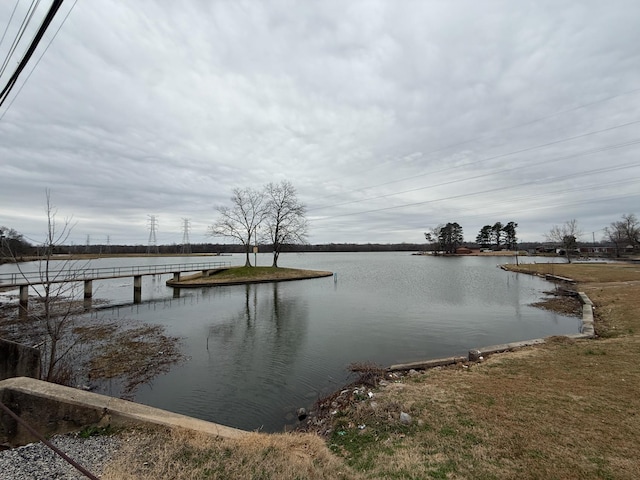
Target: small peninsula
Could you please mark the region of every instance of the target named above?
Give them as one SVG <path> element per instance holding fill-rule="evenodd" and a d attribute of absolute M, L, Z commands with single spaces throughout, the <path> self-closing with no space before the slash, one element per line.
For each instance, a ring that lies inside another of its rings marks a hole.
<path fill-rule="evenodd" d="M 207 286 L 217 286 L 232 285 L 252 283 L 265 283 L 308 279 L 332 276 L 334 272 L 276 267 L 255 267 L 241 266 L 239 267 L 232 267 L 209 270 L 199 273 L 182 277 L 178 279 L 171 279 L 167 280 L 166 285 L 171 287 L 188 288 Z"/>

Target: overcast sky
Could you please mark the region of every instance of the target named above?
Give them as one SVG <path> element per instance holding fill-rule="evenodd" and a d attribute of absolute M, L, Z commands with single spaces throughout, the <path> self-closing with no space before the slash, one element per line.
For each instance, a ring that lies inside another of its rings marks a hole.
<path fill-rule="evenodd" d="M 603 237 L 601 229 L 625 213 L 640 212 L 640 1 L 623 1 L 305 1 L 182 1 L 66 0 L 8 101 L 0 109 L 0 225 L 14 228 L 36 243 L 46 234 L 45 191 L 49 188 L 59 224 L 72 216 L 73 228 L 69 242 L 125 244 L 148 244 L 150 214 L 158 217 L 157 243 L 181 243 L 183 218 L 191 219 L 190 242 L 225 241 L 206 237 L 206 228 L 216 219 L 216 206 L 228 204 L 232 189 L 290 180 L 308 209 L 310 242 L 424 242 L 423 231 L 440 223 L 458 222 L 471 242 L 485 223 L 517 221 L 520 241 L 539 241 L 552 226 L 576 218 L 589 241 Z M 9 26 L 0 48 L 3 61 L 31 2 L 20 1 L 10 24 L 14 1 L 0 1 L 0 34 Z M 0 82 L 3 87 L 51 2 L 43 0 Z M 28 75 L 59 27 L 59 31 L 28 79 Z"/>

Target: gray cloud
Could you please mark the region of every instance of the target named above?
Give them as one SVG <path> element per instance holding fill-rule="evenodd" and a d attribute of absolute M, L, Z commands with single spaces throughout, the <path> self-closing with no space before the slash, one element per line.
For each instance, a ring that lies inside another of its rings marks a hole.
<path fill-rule="evenodd" d="M 471 241 L 483 224 L 515 220 L 522 240 L 541 240 L 551 226 L 576 217 L 585 231 L 599 238 L 603 227 L 626 212 L 639 212 L 640 163 L 637 159 L 640 115 L 639 5 L 636 1 L 502 2 L 401 2 L 364 0 L 349 2 L 135 2 L 113 1 L 79 2 L 11 107 L 0 108 L 0 222 L 37 239 L 44 235 L 44 190 L 50 188 L 59 216 L 74 216 L 73 241 L 83 244 L 88 234 L 96 244 L 109 235 L 112 243 L 147 243 L 147 214 L 158 215 L 160 243 L 181 242 L 181 217 L 192 218 L 192 241 L 205 241 L 206 226 L 215 219 L 215 206 L 227 202 L 232 189 L 289 179 L 309 208 L 311 242 L 421 242 L 424 229 L 448 221 L 458 221 Z M 0 3 L 0 29 L 6 26 L 12 5 Z M 66 1 L 54 29 L 74 4 Z M 0 47 L 0 59 L 7 55 L 7 39 Z M 7 37 L 15 35 L 15 18 Z"/>

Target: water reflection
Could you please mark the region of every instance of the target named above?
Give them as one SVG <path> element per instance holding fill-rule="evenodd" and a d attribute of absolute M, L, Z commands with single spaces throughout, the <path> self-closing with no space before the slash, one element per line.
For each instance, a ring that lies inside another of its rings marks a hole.
<path fill-rule="evenodd" d="M 291 403 L 291 397 L 295 395 L 295 381 L 302 350 L 307 343 L 309 312 L 304 297 L 283 294 L 281 285 L 276 283 L 227 287 L 223 290 L 213 290 L 211 294 L 197 295 L 190 305 L 194 310 L 188 315 L 189 329 L 186 324 L 180 331 L 190 330 L 185 342 L 185 349 L 190 358 L 188 364 L 176 368 L 166 376 L 157 380 L 154 385 L 141 389 L 136 398 L 139 402 L 157 404 L 160 396 L 162 405 L 171 404 L 173 410 L 191 414 L 196 410 L 201 418 L 249 429 L 265 428 L 271 430 L 281 428 L 288 413 L 296 408 L 296 402 Z M 200 320 L 195 311 L 209 310 Z M 220 297 L 225 297 L 231 302 L 218 303 Z"/>

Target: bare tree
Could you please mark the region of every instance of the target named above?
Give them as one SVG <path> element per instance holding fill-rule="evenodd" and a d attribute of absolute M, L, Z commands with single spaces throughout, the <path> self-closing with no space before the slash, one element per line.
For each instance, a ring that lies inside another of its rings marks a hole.
<path fill-rule="evenodd" d="M 66 218 L 60 228 L 56 220 L 57 209 L 51 204 L 50 191 L 46 190 L 47 236 L 38 255 L 43 259 L 40 263 L 40 275 L 43 282 L 43 292 L 38 293 L 44 308 L 41 320 L 46 328 L 46 336 L 44 345 L 45 361 L 43 378 L 48 381 L 60 380 L 60 377 L 65 376 L 64 370 L 65 366 L 59 364 L 66 357 L 73 347 L 73 341 L 68 345 L 62 342 L 73 322 L 73 301 L 55 303 L 56 311 L 54 311 L 54 302 L 59 299 L 65 297 L 73 299 L 73 293 L 74 283 L 56 283 L 59 272 L 52 269 L 51 262 L 57 246 L 65 244 L 71 232 L 71 218 Z"/>
<path fill-rule="evenodd" d="M 546 240 L 559 244 L 565 253 L 568 263 L 571 263 L 571 252 L 577 248 L 577 241 L 579 237 L 583 235 L 583 233 L 579 227 L 576 219 L 572 219 L 561 225 L 554 225 L 549 232 L 545 234 Z"/>
<path fill-rule="evenodd" d="M 287 179 L 278 184 L 270 183 L 265 186 L 266 205 L 265 228 L 265 234 L 273 246 L 273 267 L 278 267 L 277 263 L 283 245 L 305 243 L 308 230 L 308 222 L 305 216 L 306 208 L 298 199 L 295 188 Z"/>
<path fill-rule="evenodd" d="M 424 234 L 426 239 L 428 243 L 432 245 L 433 253 L 435 256 L 438 252 L 438 248 L 440 244 L 439 240 L 441 232 L 445 224 L 439 224 L 435 227 L 431 228 L 426 232 Z"/>
<path fill-rule="evenodd" d="M 47 219 L 47 230 L 46 237 L 42 244 L 36 247 L 36 253 L 39 258 L 37 279 L 27 276 L 18 262 L 14 252 L 10 251 L 20 273 L 29 284 L 29 288 L 34 291 L 39 302 L 39 308 L 34 309 L 30 315 L 36 326 L 32 333 L 37 337 L 42 359 L 40 375 L 44 380 L 59 383 L 69 383 L 72 369 L 68 357 L 76 343 L 71 332 L 77 311 L 74 301 L 75 293 L 75 282 L 61 281 L 63 275 L 65 280 L 71 280 L 66 272 L 72 269 L 66 260 L 62 266 L 53 267 L 53 258 L 57 248 L 66 243 L 72 229 L 70 217 L 59 226 L 56 219 L 57 210 L 51 203 L 50 191 L 46 189 L 46 202 L 45 211 Z"/>
<path fill-rule="evenodd" d="M 621 222 L 613 222 L 608 226 L 604 228 L 604 238 L 605 240 L 614 244 L 616 252 L 616 257 L 620 257 L 621 249 L 625 247 L 626 242 L 626 238 L 624 230 L 622 227 Z"/>
<path fill-rule="evenodd" d="M 623 227 L 624 233 L 629 245 L 633 247 L 634 250 L 640 247 L 640 223 L 637 218 L 633 213 L 622 215 L 622 220 L 621 222 Z"/>
<path fill-rule="evenodd" d="M 616 256 L 620 256 L 621 250 L 630 245 L 633 249 L 637 249 L 640 245 L 640 223 L 635 215 L 635 214 L 623 214 L 621 221 L 612 222 L 609 226 L 604 229 L 606 240 L 614 244 L 616 249 Z"/>
<path fill-rule="evenodd" d="M 236 188 L 233 192 L 231 199 L 232 207 L 222 206 L 215 207 L 219 214 L 218 218 L 214 224 L 209 227 L 208 234 L 212 236 L 220 236 L 232 238 L 238 241 L 245 247 L 246 259 L 245 266 L 251 266 L 250 258 L 251 242 L 256 237 L 258 229 L 265 217 L 266 212 L 264 198 L 264 194 L 260 191 L 249 188 L 242 189 Z"/>

